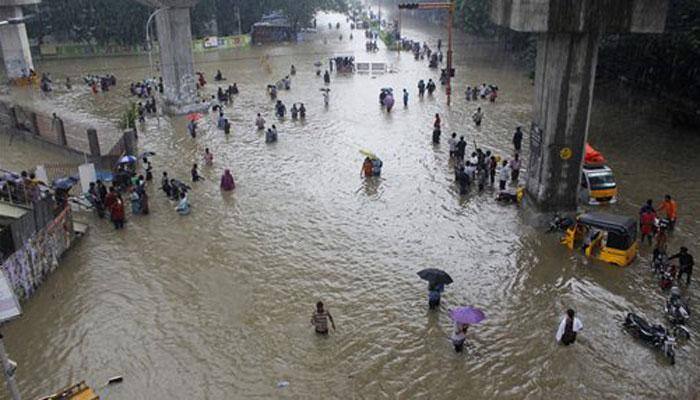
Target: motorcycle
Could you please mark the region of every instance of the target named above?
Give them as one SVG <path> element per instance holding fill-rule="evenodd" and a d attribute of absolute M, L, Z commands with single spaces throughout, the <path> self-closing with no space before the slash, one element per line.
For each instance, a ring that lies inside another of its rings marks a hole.
<path fill-rule="evenodd" d="M 674 332 L 674 336 L 687 340 L 690 339 L 690 333 L 686 325 L 690 316 L 689 308 L 687 302 L 683 301 L 680 295 L 680 289 L 675 286 L 671 288 L 671 293 L 665 307 L 666 317 L 672 327 Z"/>
<path fill-rule="evenodd" d="M 651 264 L 651 268 L 655 275 L 660 277 L 665 270 L 666 270 L 669 263 L 668 261 L 668 257 L 666 253 L 662 251 L 658 251 L 658 252 L 654 254 Z"/>
<path fill-rule="evenodd" d="M 634 337 L 650 344 L 663 352 L 668 359 L 671 365 L 675 365 L 675 353 L 676 339 L 668 333 L 665 327 L 661 325 L 651 325 L 641 317 L 633 313 L 628 313 L 625 320 L 624 325 L 625 330 Z"/>
<path fill-rule="evenodd" d="M 574 220 L 569 217 L 563 217 L 557 214 L 554 218 L 550 223 L 547 233 L 560 232 L 564 232 L 572 226 L 574 225 Z"/>

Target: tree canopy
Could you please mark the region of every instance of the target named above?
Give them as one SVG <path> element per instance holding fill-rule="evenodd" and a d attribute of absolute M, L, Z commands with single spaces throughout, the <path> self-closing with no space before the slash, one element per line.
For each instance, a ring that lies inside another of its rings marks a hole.
<path fill-rule="evenodd" d="M 30 11 L 37 16 L 28 23 L 28 34 L 42 42 L 48 35 L 59 41 L 83 42 L 101 44 L 115 43 L 131 45 L 145 43 L 145 25 L 149 15 L 153 10 L 133 0 L 52 0 L 43 2 Z M 244 33 L 249 31 L 251 25 L 260 19 L 262 15 L 274 11 L 282 11 L 296 28 L 300 28 L 308 24 L 317 12 L 323 10 L 345 11 L 347 7 L 346 0 L 200 0 L 191 12 L 193 36 L 200 37 L 211 35 L 225 36 L 238 33 L 238 13 L 240 11 L 241 29 Z"/>

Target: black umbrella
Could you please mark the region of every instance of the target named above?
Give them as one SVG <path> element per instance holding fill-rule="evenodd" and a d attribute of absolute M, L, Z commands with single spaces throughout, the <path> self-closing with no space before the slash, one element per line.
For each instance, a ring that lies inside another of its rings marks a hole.
<path fill-rule="evenodd" d="M 431 284 L 451 284 L 453 281 L 451 277 L 444 271 L 439 269 L 433 268 L 428 268 L 418 272 L 417 275 L 424 280 L 428 281 Z"/>

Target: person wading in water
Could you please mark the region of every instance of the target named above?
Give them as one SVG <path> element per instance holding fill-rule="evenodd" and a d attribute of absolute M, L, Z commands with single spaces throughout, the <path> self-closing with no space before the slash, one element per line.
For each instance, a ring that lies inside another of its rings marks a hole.
<path fill-rule="evenodd" d="M 335 332 L 336 328 L 331 314 L 328 311 L 324 309 L 324 305 L 322 301 L 318 301 L 316 305 L 316 310 L 313 314 L 311 318 L 311 323 L 315 328 L 316 333 L 325 335 L 329 333 L 328 322 L 330 321 L 332 327 Z"/>
<path fill-rule="evenodd" d="M 559 326 L 558 330 L 556 334 L 556 341 L 567 346 L 574 343 L 576 340 L 577 332 L 581 331 L 583 328 L 581 321 L 577 318 L 575 318 L 575 313 L 573 309 L 568 309 L 565 316 L 562 320 Z"/>

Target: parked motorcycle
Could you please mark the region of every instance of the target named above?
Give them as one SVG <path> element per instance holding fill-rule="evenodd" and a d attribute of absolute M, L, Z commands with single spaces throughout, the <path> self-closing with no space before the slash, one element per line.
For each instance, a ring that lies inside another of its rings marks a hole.
<path fill-rule="evenodd" d="M 563 217 L 557 214 L 554 218 L 550 223 L 547 233 L 560 232 L 564 232 L 572 226 L 573 226 L 575 222 L 572 218 L 568 217 Z"/>
<path fill-rule="evenodd" d="M 664 252 L 659 252 L 654 255 L 651 264 L 651 269 L 658 278 L 660 288 L 665 291 L 670 289 L 673 287 L 677 269 L 675 265 L 669 262 L 668 257 Z"/>
<path fill-rule="evenodd" d="M 634 337 L 650 344 L 663 352 L 670 361 L 671 365 L 675 364 L 675 353 L 676 339 L 668 333 L 665 327 L 661 325 L 651 325 L 641 317 L 633 313 L 628 313 L 625 320 L 624 325 L 625 330 Z"/>
<path fill-rule="evenodd" d="M 671 288 L 671 293 L 666 303 L 665 312 L 666 310 L 666 316 L 674 331 L 674 336 L 688 340 L 690 337 L 690 333 L 686 325 L 690 316 L 690 311 L 687 303 L 683 301 L 680 294 L 680 289 L 675 286 Z"/>

